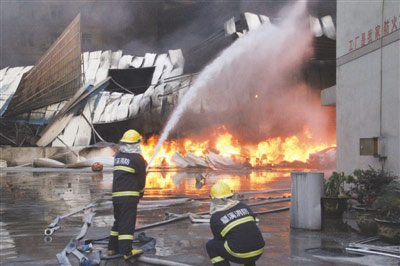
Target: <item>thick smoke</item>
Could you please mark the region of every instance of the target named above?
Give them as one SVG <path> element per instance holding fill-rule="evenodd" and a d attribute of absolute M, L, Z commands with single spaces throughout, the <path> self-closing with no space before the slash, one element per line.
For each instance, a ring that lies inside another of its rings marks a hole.
<path fill-rule="evenodd" d="M 124 48 L 131 40 L 143 40 L 143 44 L 135 43 L 134 49 L 138 55 L 156 49 L 157 31 L 157 12 L 159 3 L 151 1 L 147 2 L 141 1 L 101 1 L 85 0 L 75 1 L 59 0 L 55 1 L 43 0 L 28 1 L 14 0 L 0 1 L 0 39 L 1 67 L 10 66 L 32 65 L 38 60 L 79 12 L 81 16 L 82 44 L 83 51 L 107 50 L 109 49 L 116 50 Z M 87 41 L 89 35 L 90 41 Z"/>
<path fill-rule="evenodd" d="M 185 54 L 190 54 L 192 49 L 216 32 L 222 31 L 223 23 L 232 17 L 238 19 L 241 12 L 253 12 L 270 16 L 288 0 L 276 1 L 219 0 L 211 1 L 195 1 L 181 2 L 172 0 L 158 1 L 115 1 L 107 0 L 103 1 L 83 0 L 77 1 L 59 0 L 55 1 L 41 0 L 30 1 L 12 0 L 0 1 L 0 31 L 2 37 L 0 41 L 1 67 L 9 66 L 32 65 L 42 55 L 55 39 L 77 14 L 81 12 L 83 37 L 92 35 L 93 42 L 89 44 L 83 40 L 83 51 L 106 50 L 110 49 L 115 50 L 122 49 L 126 54 L 139 55 L 149 52 L 163 53 L 170 49 L 176 49 L 181 48 Z"/>
<path fill-rule="evenodd" d="M 296 83 L 295 75 L 300 69 L 303 63 L 312 53 L 312 42 L 313 36 L 308 27 L 306 12 L 306 2 L 300 1 L 283 11 L 280 17 L 285 18 L 277 25 L 264 24 L 259 29 L 252 31 L 235 42 L 201 72 L 192 86 L 175 109 L 165 127 L 153 156 L 157 153 L 159 148 L 173 130 L 184 126 L 185 122 L 196 119 L 196 123 L 203 124 L 199 116 L 194 117 L 190 116 L 191 110 L 200 104 L 203 111 L 202 116 L 213 126 L 216 120 L 220 123 L 241 121 L 232 129 L 245 130 L 248 136 L 252 134 L 251 130 L 257 126 L 257 137 L 282 136 L 296 133 L 303 129 L 307 123 L 311 128 L 313 134 L 322 130 L 315 130 L 320 126 L 324 127 L 325 114 L 321 114 L 321 107 L 309 104 L 316 98 L 305 87 Z"/>

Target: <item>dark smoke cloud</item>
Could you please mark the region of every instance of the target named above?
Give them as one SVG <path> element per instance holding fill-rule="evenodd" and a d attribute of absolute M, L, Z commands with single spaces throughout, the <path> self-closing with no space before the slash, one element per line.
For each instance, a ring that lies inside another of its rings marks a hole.
<path fill-rule="evenodd" d="M 157 13 L 158 3 L 151 1 L 146 2 L 140 1 L 92 1 L 88 0 L 72 1 L 59 0 L 55 1 L 41 0 L 24 1 L 20 0 L 1 0 L 0 5 L 0 25 L 1 41 L 0 45 L 1 59 L 1 67 L 34 64 L 77 14 L 81 12 L 81 27 L 83 34 L 83 50 L 95 51 L 94 50 L 120 49 L 132 40 L 151 39 L 142 45 L 142 51 L 156 48 L 157 23 Z M 92 39 L 89 44 L 84 41 L 88 38 Z"/>
<path fill-rule="evenodd" d="M 176 1 L 172 0 L 158 1 L 105 1 L 83 0 L 78 1 L 54 0 L 1 0 L 0 5 L 0 50 L 1 56 L 0 63 L 1 67 L 33 64 L 41 56 L 53 41 L 80 11 L 82 18 L 82 27 L 83 33 L 95 35 L 92 39 L 102 38 L 89 45 L 83 44 L 83 49 L 91 51 L 113 49 L 111 50 L 123 49 L 126 54 L 142 55 L 147 52 L 165 52 L 169 49 L 182 48 L 186 54 L 194 47 L 216 32 L 222 30 L 224 22 L 233 16 L 239 18 L 240 12 L 252 12 L 258 14 L 264 14 L 273 18 L 278 18 L 277 13 L 290 0 L 278 1 L 218 0 L 212 1 Z M 321 1 L 310 1 L 310 10 L 315 13 L 325 13 L 320 11 L 332 12 L 332 5 L 336 6 L 336 1 Z"/>

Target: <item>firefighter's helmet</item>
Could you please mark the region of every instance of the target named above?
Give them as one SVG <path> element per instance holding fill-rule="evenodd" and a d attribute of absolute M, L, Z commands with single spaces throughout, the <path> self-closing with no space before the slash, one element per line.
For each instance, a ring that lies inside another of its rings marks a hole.
<path fill-rule="evenodd" d="M 233 196 L 233 192 L 229 186 L 226 183 L 222 182 L 218 182 L 212 186 L 210 192 L 210 196 L 213 200 L 215 198 L 219 199 Z"/>
<path fill-rule="evenodd" d="M 141 141 L 141 137 L 139 133 L 135 130 L 131 129 L 127 131 L 126 131 L 120 141 L 126 143 L 137 143 Z"/>

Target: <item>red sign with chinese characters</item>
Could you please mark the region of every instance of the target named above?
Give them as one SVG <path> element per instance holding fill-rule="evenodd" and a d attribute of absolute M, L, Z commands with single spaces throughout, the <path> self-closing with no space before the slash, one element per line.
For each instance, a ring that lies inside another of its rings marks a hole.
<path fill-rule="evenodd" d="M 353 39 L 348 41 L 349 45 L 349 52 L 353 51 L 366 45 L 372 42 L 373 41 L 377 40 L 386 35 L 400 28 L 400 16 L 392 16 L 394 17 L 390 19 L 386 19 L 383 24 L 383 28 L 381 25 L 376 25 L 374 29 L 370 29 L 366 32 L 364 32 L 359 35 L 354 37 Z"/>

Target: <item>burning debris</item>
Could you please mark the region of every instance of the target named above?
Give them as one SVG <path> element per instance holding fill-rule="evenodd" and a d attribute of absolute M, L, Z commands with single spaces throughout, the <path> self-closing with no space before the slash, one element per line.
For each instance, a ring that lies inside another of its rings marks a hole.
<path fill-rule="evenodd" d="M 216 170 L 237 169 L 283 167 L 310 168 L 321 168 L 326 169 L 334 166 L 335 160 L 335 140 L 333 139 L 328 142 L 317 142 L 312 136 L 306 126 L 301 134 L 284 138 L 278 137 L 271 137 L 257 143 L 243 143 L 237 138 L 227 131 L 226 127 L 222 126 L 206 134 L 202 137 L 194 138 L 186 138 L 179 140 L 165 141 L 153 163 L 154 167 L 173 167 L 177 166 L 182 168 L 199 167 L 208 167 Z M 159 137 L 151 137 L 147 142 L 142 145 L 143 156 L 149 161 Z"/>

